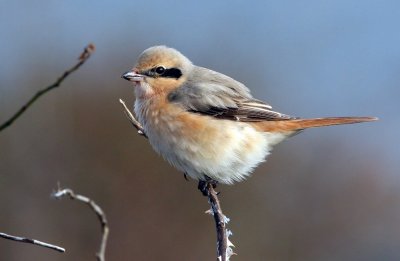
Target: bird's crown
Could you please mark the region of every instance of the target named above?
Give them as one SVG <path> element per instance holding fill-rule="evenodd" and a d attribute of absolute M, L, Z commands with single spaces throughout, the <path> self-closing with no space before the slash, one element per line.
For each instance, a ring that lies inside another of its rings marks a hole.
<path fill-rule="evenodd" d="M 164 46 L 155 46 L 147 49 L 140 55 L 137 63 L 135 69 L 138 73 L 143 74 L 150 77 L 158 77 L 173 78 L 177 79 L 186 74 L 191 70 L 193 66 L 190 60 L 178 51 L 172 48 Z"/>

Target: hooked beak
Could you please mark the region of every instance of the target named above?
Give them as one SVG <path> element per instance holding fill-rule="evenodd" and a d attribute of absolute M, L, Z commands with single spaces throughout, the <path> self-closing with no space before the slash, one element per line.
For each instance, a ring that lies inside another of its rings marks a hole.
<path fill-rule="evenodd" d="M 125 73 L 120 77 L 122 78 L 129 81 L 134 82 L 140 82 L 144 79 L 144 75 L 139 74 L 133 71 L 129 71 Z"/>

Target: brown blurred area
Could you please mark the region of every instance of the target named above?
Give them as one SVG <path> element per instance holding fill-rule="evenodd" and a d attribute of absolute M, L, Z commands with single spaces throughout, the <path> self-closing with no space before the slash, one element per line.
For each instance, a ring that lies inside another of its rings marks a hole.
<path fill-rule="evenodd" d="M 270 47 L 258 46 L 251 56 L 248 51 L 260 40 L 255 36 L 247 35 L 252 41 L 235 43 L 236 32 L 234 26 L 222 38 L 220 34 L 226 26 L 209 25 L 208 43 L 200 42 L 184 36 L 169 37 L 165 27 L 152 28 L 157 37 L 148 34 L 144 25 L 125 20 L 116 22 L 115 16 L 110 28 L 73 28 L 66 22 L 53 21 L 64 31 L 57 36 L 59 41 L 50 41 L 51 35 L 39 44 L 31 34 L 31 41 L 13 40 L 18 47 L 13 60 L 2 59 L 0 77 L 0 122 L 8 118 L 37 91 L 53 82 L 64 70 L 71 66 L 89 39 L 97 45 L 97 51 L 81 69 L 69 77 L 61 86 L 43 97 L 9 128 L 0 133 L 0 232 L 29 237 L 66 247 L 67 252 L 62 254 L 35 246 L 0 239 L 0 260 L 94 260 L 100 241 L 100 226 L 95 216 L 88 207 L 76 201 L 51 199 L 50 195 L 59 184 L 94 199 L 107 214 L 111 231 L 106 253 L 107 260 L 215 260 L 215 230 L 212 218 L 204 213 L 209 207 L 206 199 L 199 192 L 195 181 L 188 181 L 152 150 L 146 139 L 139 137 L 126 118 L 117 99 L 122 98 L 132 107 L 134 97 L 131 85 L 119 78 L 133 63 L 143 49 L 161 42 L 179 48 L 197 64 L 223 72 L 247 84 L 257 97 L 269 102 L 282 112 L 298 116 L 379 116 L 381 120 L 373 123 L 308 130 L 277 146 L 266 163 L 262 164 L 247 181 L 231 186 L 219 186 L 222 208 L 231 221 L 228 226 L 233 232 L 232 241 L 236 246 L 237 255 L 231 260 L 398 260 L 400 236 L 400 192 L 398 154 L 398 110 L 398 76 L 394 76 L 392 86 L 364 87 L 363 76 L 328 74 L 336 64 L 307 58 L 313 57 L 312 48 L 289 41 L 283 48 L 274 38 L 287 37 L 272 30 L 268 40 Z M 336 79 L 342 77 L 343 82 L 355 81 L 345 86 L 332 86 L 320 79 L 311 86 L 305 78 L 317 77 L 324 72 Z M 332 48 L 325 46 L 314 50 L 321 57 Z M 62 17 L 66 21 L 76 14 L 65 9 Z M 84 32 L 74 39 L 70 30 Z M 292 66 L 285 54 L 300 63 Z M 399 71 L 395 64 L 388 64 L 394 73 Z M 48 25 L 38 23 L 36 33 Z M 129 32 L 127 25 L 136 25 L 134 32 Z M 31 7 L 32 16 L 41 13 Z M 92 6 L 83 6 L 89 14 Z M 300 49 L 283 49 L 294 45 Z M 100 20 L 103 7 L 96 17 Z M 48 10 L 59 10 L 56 5 Z M 119 9 L 125 16 L 132 15 Z M 302 69 L 309 70 L 306 77 Z M 76 4 L 74 11 L 82 7 Z M 373 75 L 366 69 L 365 74 Z"/>

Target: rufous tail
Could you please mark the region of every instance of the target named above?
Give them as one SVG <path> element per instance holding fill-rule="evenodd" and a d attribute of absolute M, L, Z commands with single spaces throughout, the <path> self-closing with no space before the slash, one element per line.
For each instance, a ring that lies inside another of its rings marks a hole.
<path fill-rule="evenodd" d="M 375 117 L 328 117 L 324 118 L 302 119 L 285 120 L 277 121 L 271 121 L 255 122 L 251 124 L 257 129 L 264 132 L 271 132 L 298 131 L 309 128 L 328 126 L 335 125 L 350 124 L 375 121 L 379 119 Z"/>

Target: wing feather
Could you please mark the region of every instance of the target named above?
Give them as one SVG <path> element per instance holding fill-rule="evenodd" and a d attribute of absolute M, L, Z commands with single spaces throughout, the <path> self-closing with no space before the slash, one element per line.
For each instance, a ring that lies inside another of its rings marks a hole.
<path fill-rule="evenodd" d="M 295 119 L 293 117 L 274 111 L 270 105 L 262 101 L 253 98 L 250 93 L 249 89 L 241 83 L 223 74 L 201 67 L 195 67 L 191 73 L 191 77 L 181 86 L 177 89 L 171 92 L 168 96 L 169 101 L 179 104 L 186 110 L 194 113 L 198 113 L 211 116 L 218 118 L 247 122 L 281 120 Z"/>

